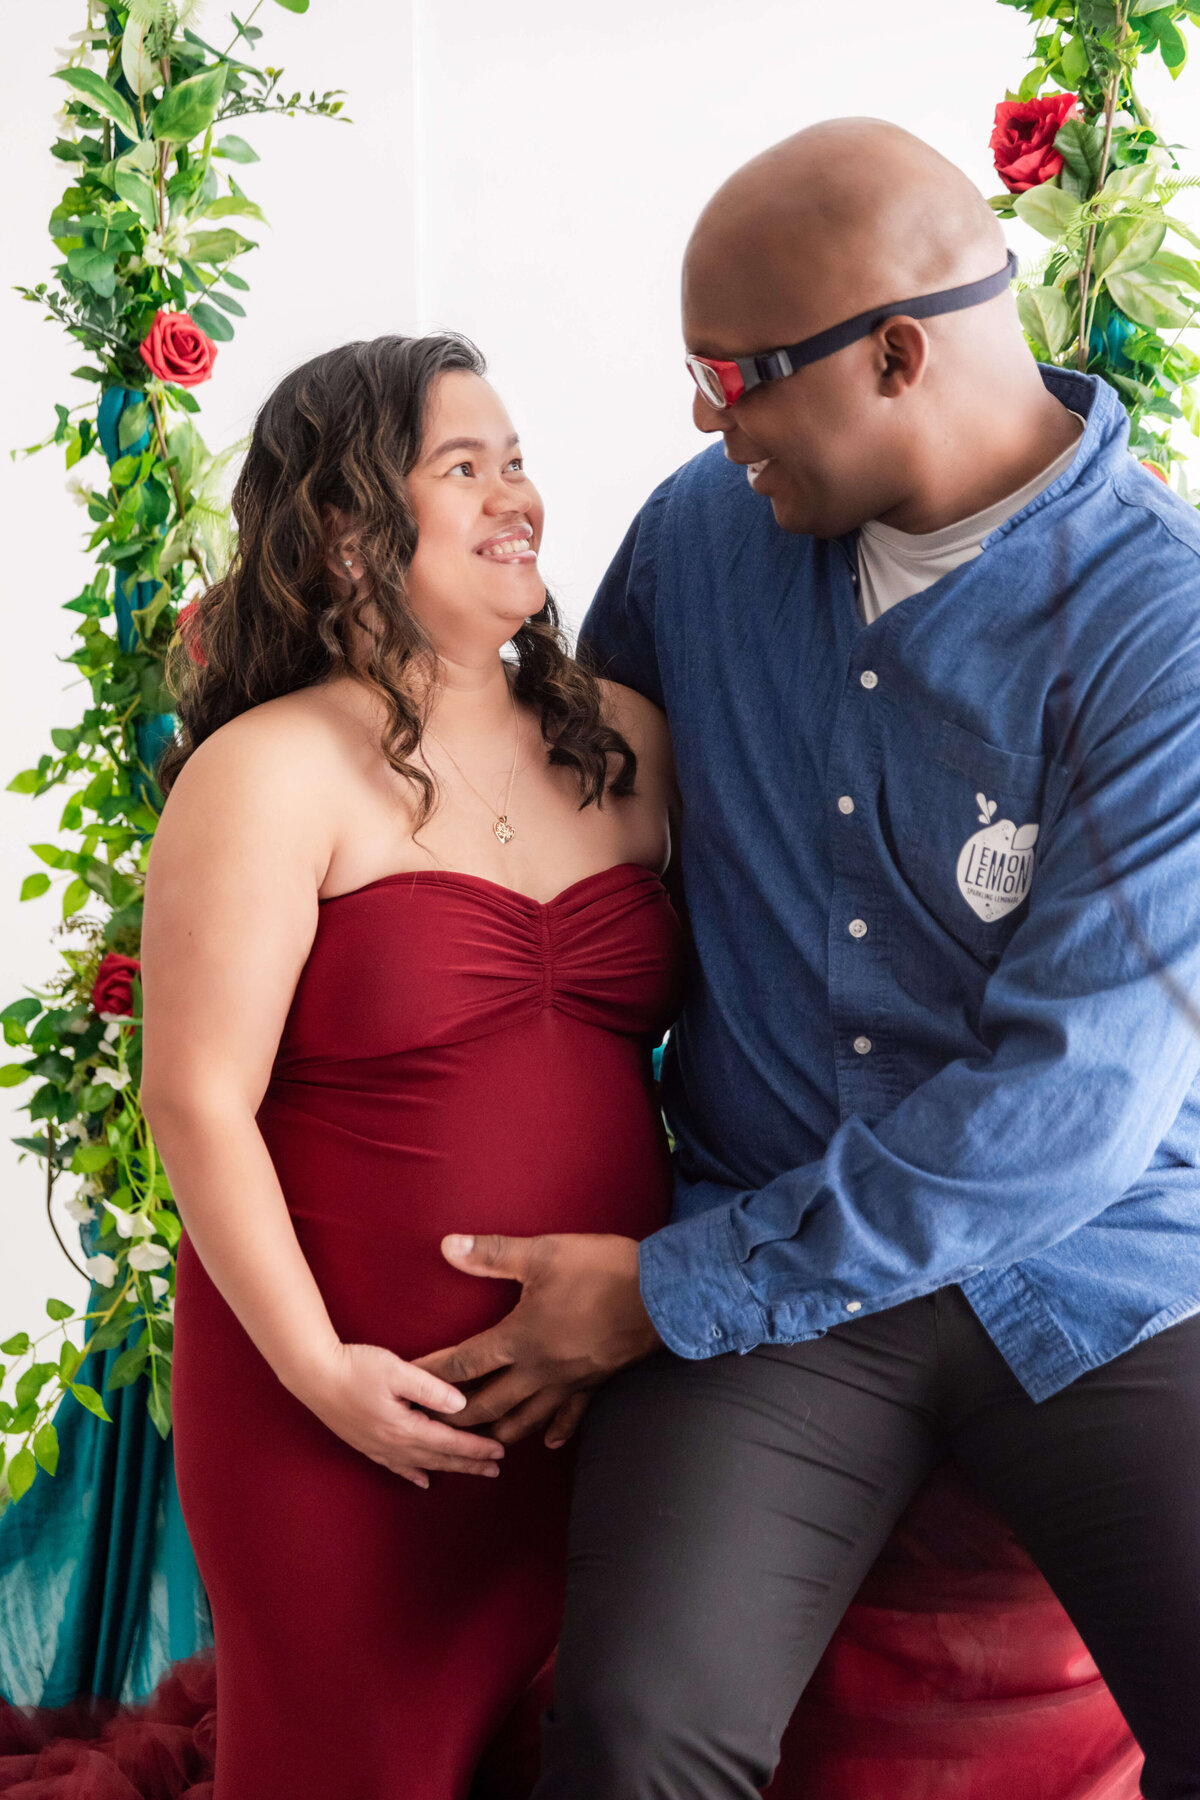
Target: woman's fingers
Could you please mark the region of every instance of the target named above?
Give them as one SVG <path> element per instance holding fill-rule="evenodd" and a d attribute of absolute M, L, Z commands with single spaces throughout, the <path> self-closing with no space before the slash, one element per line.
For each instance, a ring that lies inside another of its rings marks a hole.
<path fill-rule="evenodd" d="M 478 1461 L 498 1460 L 504 1455 L 503 1446 L 494 1439 L 459 1430 L 419 1414 L 410 1414 L 405 1420 L 399 1437 L 401 1442 L 393 1447 L 395 1454 L 412 1456 L 424 1463 L 429 1455 L 446 1455 Z"/>
<path fill-rule="evenodd" d="M 466 1404 L 466 1396 L 459 1390 L 430 1372 L 398 1358 L 393 1392 L 405 1401 L 428 1408 L 439 1413 L 451 1415 L 462 1411 Z"/>

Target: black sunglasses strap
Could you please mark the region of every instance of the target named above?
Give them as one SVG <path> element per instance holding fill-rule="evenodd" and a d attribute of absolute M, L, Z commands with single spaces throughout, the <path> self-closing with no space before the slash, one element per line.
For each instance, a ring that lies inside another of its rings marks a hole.
<path fill-rule="evenodd" d="M 744 360 L 753 364 L 760 378 L 768 379 L 791 371 L 780 366 L 783 357 L 787 358 L 792 371 L 827 356 L 868 335 L 887 318 L 898 315 L 926 318 L 977 305 L 996 297 L 1008 287 L 1016 274 L 1019 262 L 1016 254 L 1010 250 L 1003 268 L 988 276 L 970 283 L 873 308 L 779 351 Z"/>

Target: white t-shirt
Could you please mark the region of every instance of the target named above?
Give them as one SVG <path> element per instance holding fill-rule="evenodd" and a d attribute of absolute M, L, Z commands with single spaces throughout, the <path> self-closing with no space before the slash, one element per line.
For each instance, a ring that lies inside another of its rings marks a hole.
<path fill-rule="evenodd" d="M 1078 437 L 1058 458 L 1023 487 L 983 510 L 939 530 L 924 534 L 907 533 L 874 520 L 863 523 L 858 540 L 861 609 L 865 624 L 871 624 L 890 607 L 928 587 L 958 567 L 981 554 L 981 542 L 1047 488 L 1072 463 L 1078 447 Z M 1082 431 L 1084 417 L 1074 412 Z"/>

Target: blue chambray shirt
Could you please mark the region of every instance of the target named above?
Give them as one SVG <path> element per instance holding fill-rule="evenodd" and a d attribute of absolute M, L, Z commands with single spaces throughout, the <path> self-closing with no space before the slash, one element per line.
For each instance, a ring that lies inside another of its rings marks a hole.
<path fill-rule="evenodd" d="M 686 1358 L 812 1338 L 837 1324 L 957 1282 L 1025 1389 L 1036 1400 L 1200 1308 L 1200 1085 L 1200 804 L 1200 518 L 1128 455 L 1126 417 L 1113 391 L 1096 378 L 1043 368 L 1049 390 L 1088 420 L 1070 468 L 987 540 L 980 556 L 864 627 L 857 608 L 855 536 L 830 542 L 784 533 L 718 444 L 663 482 L 634 522 L 586 617 L 581 638 L 608 673 L 666 708 L 685 810 L 680 857 L 696 953 L 688 997 L 664 1058 L 664 1106 L 677 1142 L 674 1219 L 641 1247 L 642 1294 L 664 1342 Z"/>

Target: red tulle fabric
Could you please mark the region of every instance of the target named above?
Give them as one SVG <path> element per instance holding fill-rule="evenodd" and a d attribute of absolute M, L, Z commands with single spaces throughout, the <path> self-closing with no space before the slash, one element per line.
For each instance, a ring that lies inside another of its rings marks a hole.
<path fill-rule="evenodd" d="M 1085 1800 L 1138 1800 L 1141 1755 L 1069 1620 L 1013 1537 L 949 1468 L 935 1476 L 910 1509 L 846 1616 L 792 1721 L 768 1800 Z M 104 1725 L 79 1713 L 29 1716 L 0 1706 L 0 1793 L 7 1800 L 211 1800 L 216 1726 L 214 1665 L 198 1658 L 173 1670 L 146 1708 L 123 1712 Z M 528 1800 L 538 1766 L 538 1718 L 549 1698 L 552 1671 L 547 1665 L 483 1757 L 470 1800 Z"/>

